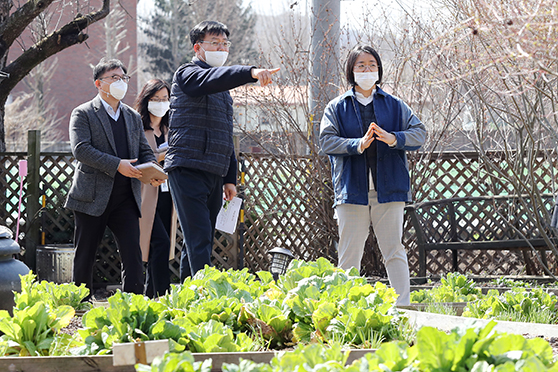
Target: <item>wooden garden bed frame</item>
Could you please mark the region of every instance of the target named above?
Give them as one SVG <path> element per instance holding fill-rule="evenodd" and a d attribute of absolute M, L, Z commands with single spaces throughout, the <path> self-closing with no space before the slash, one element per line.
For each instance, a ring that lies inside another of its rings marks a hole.
<path fill-rule="evenodd" d="M 113 366 L 113 355 L 106 355 L 104 356 L 73 356 L 51 357 L 0 357 L 0 371 L 35 372 L 100 372 L 136 372 L 134 365 L 120 366 Z M 259 363 L 269 363 L 278 352 L 274 351 L 264 351 L 260 352 L 212 353 L 193 353 L 195 361 L 201 361 L 212 358 L 212 372 L 220 372 L 223 363 L 239 364 L 239 358 L 250 360 Z M 366 354 L 376 351 L 372 349 L 352 349 L 346 364 L 350 364 L 355 360 L 361 358 Z"/>

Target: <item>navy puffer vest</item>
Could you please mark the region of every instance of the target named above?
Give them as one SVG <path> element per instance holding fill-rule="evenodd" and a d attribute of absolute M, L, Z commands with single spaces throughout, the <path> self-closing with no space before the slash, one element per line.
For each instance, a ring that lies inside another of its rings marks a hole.
<path fill-rule="evenodd" d="M 202 170 L 224 177 L 227 173 L 230 163 L 230 157 L 234 150 L 233 139 L 233 101 L 228 91 L 194 97 L 184 93 L 178 83 L 175 75 L 171 89 L 171 100 L 169 142 L 169 149 L 165 158 L 165 169 L 170 170 L 178 166 Z M 181 67 L 194 69 L 202 68 L 194 63 L 190 63 Z"/>

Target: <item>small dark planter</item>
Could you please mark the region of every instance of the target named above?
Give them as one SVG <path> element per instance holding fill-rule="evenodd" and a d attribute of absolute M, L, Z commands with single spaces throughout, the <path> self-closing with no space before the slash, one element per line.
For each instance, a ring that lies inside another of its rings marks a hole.
<path fill-rule="evenodd" d="M 0 226 L 0 309 L 6 310 L 12 315 L 13 307 L 15 304 L 13 291 L 21 291 L 21 282 L 20 275 L 25 275 L 29 273 L 29 268 L 22 262 L 13 258 L 13 255 L 20 253 L 20 247 L 12 238 L 12 233 L 6 226 Z"/>

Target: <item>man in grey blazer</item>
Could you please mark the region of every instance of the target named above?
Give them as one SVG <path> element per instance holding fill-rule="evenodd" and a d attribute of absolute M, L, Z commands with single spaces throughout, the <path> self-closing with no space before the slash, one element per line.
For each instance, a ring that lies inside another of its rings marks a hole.
<path fill-rule="evenodd" d="M 102 59 L 94 69 L 93 75 L 98 94 L 94 99 L 77 107 L 71 114 L 69 129 L 72 152 L 77 162 L 71 188 L 69 192 L 65 207 L 74 211 L 75 227 L 74 241 L 76 248 L 73 271 L 74 282 L 78 285 L 85 283 L 93 295 L 93 270 L 96 252 L 107 226 L 112 232 L 117 243 L 122 263 L 122 279 L 123 291 L 141 294 L 143 290 L 143 269 L 139 239 L 139 220 L 141 208 L 141 183 L 137 178 L 141 177 L 141 173 L 133 164 L 157 161 L 145 137 L 142 122 L 138 113 L 130 107 L 120 102 L 124 97 L 129 79 L 126 68 L 121 61 L 115 59 L 109 60 Z M 153 186 L 160 184 L 160 180 L 150 180 Z"/>

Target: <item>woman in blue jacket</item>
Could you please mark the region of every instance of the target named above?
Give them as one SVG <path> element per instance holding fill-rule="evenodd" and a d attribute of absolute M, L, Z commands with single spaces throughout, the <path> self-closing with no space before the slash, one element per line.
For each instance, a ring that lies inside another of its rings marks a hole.
<path fill-rule="evenodd" d="M 406 152 L 419 149 L 425 143 L 426 133 L 425 127 L 402 100 L 383 91 L 379 86 L 382 80 L 383 70 L 381 60 L 377 52 L 370 46 L 357 45 L 348 54 L 345 72 L 346 78 L 352 89 L 329 102 L 324 112 L 320 128 L 320 144 L 323 151 L 329 156 L 332 167 L 332 178 L 335 195 L 334 206 L 339 224 L 339 257 L 338 266 L 346 270 L 354 267 L 359 270 L 371 223 L 384 259 L 390 283 L 398 294 L 397 305 L 407 305 L 410 301 L 410 285 L 407 255 L 401 242 L 405 202 L 411 201 L 410 180 Z"/>

